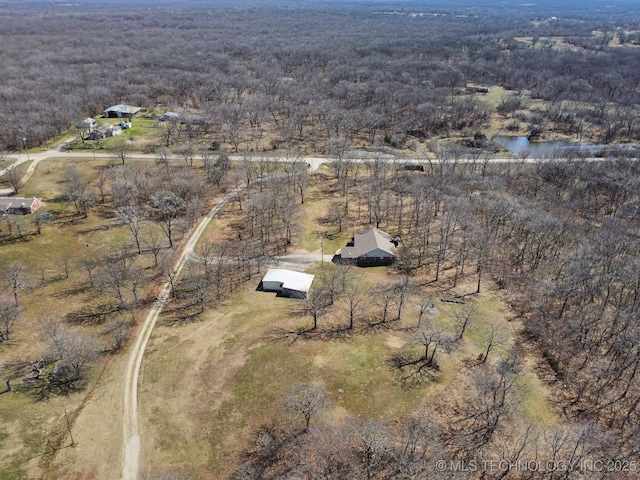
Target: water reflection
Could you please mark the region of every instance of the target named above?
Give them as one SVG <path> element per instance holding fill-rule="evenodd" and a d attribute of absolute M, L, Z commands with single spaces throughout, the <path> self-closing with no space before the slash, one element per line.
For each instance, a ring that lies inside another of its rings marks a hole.
<path fill-rule="evenodd" d="M 629 145 L 622 145 L 613 147 L 609 145 L 589 143 L 585 142 L 565 142 L 561 141 L 549 142 L 530 142 L 527 137 L 521 136 L 495 136 L 494 140 L 517 156 L 521 158 L 526 152 L 526 156 L 530 158 L 538 158 L 551 157 L 557 155 L 561 155 L 563 151 L 570 149 L 576 149 L 582 152 L 586 152 L 588 156 L 596 156 L 602 152 L 605 148 L 612 148 L 627 151 L 636 149 Z"/>

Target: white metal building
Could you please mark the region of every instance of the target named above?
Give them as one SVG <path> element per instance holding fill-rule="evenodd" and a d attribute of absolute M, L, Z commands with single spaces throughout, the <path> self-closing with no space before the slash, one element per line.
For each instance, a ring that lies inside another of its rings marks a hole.
<path fill-rule="evenodd" d="M 314 279 L 314 275 L 283 269 L 269 269 L 262 280 L 262 286 L 264 291 L 268 291 L 281 293 L 282 296 L 294 298 L 306 298 Z"/>

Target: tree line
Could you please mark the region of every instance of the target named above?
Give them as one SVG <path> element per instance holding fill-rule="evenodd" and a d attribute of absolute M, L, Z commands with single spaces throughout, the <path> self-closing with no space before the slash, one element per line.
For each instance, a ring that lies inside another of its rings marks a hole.
<path fill-rule="evenodd" d="M 259 3 L 236 6 L 189 3 L 156 5 L 118 4 L 116 9 L 87 3 L 70 10 L 36 3 L 4 5 L 0 28 L 4 54 L 0 148 L 15 151 L 41 144 L 75 125 L 82 117 L 99 115 L 107 106 L 123 102 L 153 109 L 168 108 L 183 115 L 181 138 L 175 138 L 173 123 L 166 122 L 159 146 L 216 141 L 233 150 L 268 149 L 294 143 L 311 152 L 326 152 L 334 138 L 344 138 L 361 146 L 385 144 L 401 147 L 430 137 L 471 136 L 487 129 L 495 112 L 535 134 L 540 130 L 607 143 L 629 141 L 637 137 L 638 63 L 635 51 L 620 32 L 636 32 L 632 16 L 596 15 L 541 20 L 523 10 L 513 9 L 498 12 L 487 5 L 481 13 L 466 6 L 451 6 L 445 10 L 424 10 L 424 6 L 407 4 L 405 10 L 389 16 L 385 9 L 356 4 L 334 7 L 308 3 L 281 9 Z M 479 94 L 466 94 L 463 87 L 468 84 L 503 86 L 513 94 L 496 108 Z M 610 40 L 620 36 L 620 45 L 610 46 Z M 550 39 L 565 38 L 561 46 Z M 550 103 L 537 107 L 538 99 Z"/>

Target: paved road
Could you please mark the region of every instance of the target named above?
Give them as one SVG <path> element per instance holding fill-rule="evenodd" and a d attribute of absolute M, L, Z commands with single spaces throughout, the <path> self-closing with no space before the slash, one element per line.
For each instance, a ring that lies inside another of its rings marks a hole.
<path fill-rule="evenodd" d="M 9 166 L 14 167 L 26 162 L 32 162 L 21 182 L 23 184 L 30 178 L 39 163 L 43 160 L 51 158 L 85 158 L 115 159 L 111 153 L 79 152 L 61 151 L 63 144 L 47 151 L 16 155 L 11 155 L 5 160 L 6 166 L 0 170 L 0 178 Z M 326 157 L 303 157 L 298 160 L 308 163 L 310 171 L 315 171 L 324 163 L 331 163 L 334 159 Z M 533 163 L 545 160 L 530 158 L 524 159 L 502 157 L 504 158 L 492 158 L 487 162 L 492 164 L 507 163 Z M 425 158 L 401 159 L 394 160 L 389 158 L 390 162 L 394 161 L 402 163 L 415 164 L 428 164 L 429 160 Z M 158 157 L 154 154 L 132 153 L 126 158 L 140 160 L 154 160 Z M 264 160 L 282 162 L 289 162 L 293 160 L 282 157 L 263 157 L 255 156 L 251 158 L 255 161 Z M 459 159 L 455 162 L 459 164 L 472 163 L 483 164 L 481 159 Z M 361 158 L 350 158 L 349 161 L 357 163 L 372 162 L 373 158 L 359 157 Z M 11 188 L 0 189 L 0 196 L 6 196 L 14 193 Z M 231 161 L 241 161 L 243 156 L 230 156 Z M 588 158 L 584 161 L 603 161 L 608 159 L 598 158 Z M 181 162 L 181 158 L 174 157 L 170 158 L 177 162 Z M 437 166 L 438 161 L 431 159 L 432 163 Z"/>
<path fill-rule="evenodd" d="M 0 169 L 0 178 L 6 173 L 7 169 L 16 167 L 24 163 L 32 162 L 25 175 L 21 180 L 22 185 L 31 177 L 37 166 L 40 162 L 46 159 L 59 158 L 84 158 L 115 159 L 113 155 L 109 153 L 81 152 L 73 152 L 61 150 L 64 145 L 60 145 L 42 152 L 32 152 L 14 155 L 9 155 L 3 163 L 7 164 Z M 311 170 L 317 170 L 322 163 L 330 162 L 331 160 L 326 158 L 312 157 L 306 157 L 302 160 L 309 164 Z M 153 154 L 131 153 L 126 157 L 130 159 L 156 161 L 157 155 Z M 291 160 L 281 157 L 252 157 L 257 161 L 266 158 L 270 161 L 278 161 L 287 162 Z M 12 188 L 0 189 L 0 196 L 7 196 L 14 193 Z M 231 160 L 236 161 L 242 160 L 243 156 L 230 156 Z M 178 162 L 182 161 L 179 157 L 171 157 L 171 160 Z"/>

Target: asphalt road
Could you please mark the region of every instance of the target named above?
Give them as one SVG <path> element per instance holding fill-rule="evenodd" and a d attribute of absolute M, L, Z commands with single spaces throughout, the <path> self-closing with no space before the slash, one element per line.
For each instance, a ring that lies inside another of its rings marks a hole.
<path fill-rule="evenodd" d="M 111 159 L 117 161 L 111 153 L 80 152 L 61 151 L 63 144 L 47 151 L 23 153 L 15 155 L 11 155 L 4 161 L 5 165 L 0 170 L 0 177 L 4 175 L 8 167 L 15 167 L 26 162 L 32 162 L 21 181 L 22 185 L 29 179 L 41 161 L 54 158 L 92 158 Z M 310 171 L 315 171 L 324 163 L 332 163 L 334 159 L 327 157 L 303 157 L 299 160 L 306 162 L 309 166 Z M 488 163 L 494 164 L 507 163 L 534 163 L 543 160 L 531 158 L 524 159 L 503 157 L 489 159 Z M 126 157 L 130 159 L 155 161 L 157 156 L 153 154 L 132 153 Z M 423 158 L 388 160 L 409 164 L 427 164 L 430 160 Z M 264 157 L 254 156 L 252 160 L 257 161 L 267 159 L 268 161 L 289 162 L 293 160 L 285 157 Z M 356 163 L 363 163 L 373 161 L 373 158 L 360 157 L 347 159 Z M 456 163 L 461 164 L 476 162 L 480 164 L 483 160 L 465 159 L 457 159 Z M 0 196 L 7 196 L 14 193 L 12 188 L 0 189 Z M 243 156 L 229 156 L 232 161 L 241 161 Z M 607 159 L 597 158 L 589 158 L 584 161 L 602 161 Z M 183 161 L 176 156 L 171 159 L 177 162 Z M 437 161 L 431 159 L 432 164 L 437 165 Z"/>

